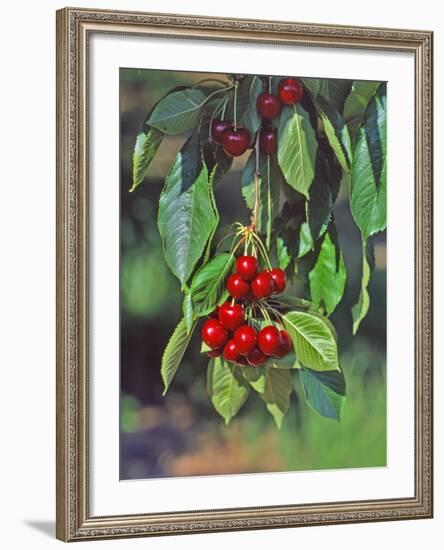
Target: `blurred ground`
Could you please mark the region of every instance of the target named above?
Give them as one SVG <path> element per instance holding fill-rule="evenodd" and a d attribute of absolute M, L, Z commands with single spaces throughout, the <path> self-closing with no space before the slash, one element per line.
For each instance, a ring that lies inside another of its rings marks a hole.
<path fill-rule="evenodd" d="M 230 426 L 226 427 L 213 408 L 206 393 L 206 359 L 201 356 L 197 331 L 167 397 L 162 397 L 162 385 L 159 371 L 161 355 L 170 335 L 181 316 L 180 286 L 164 262 L 157 226 L 157 204 L 168 167 L 184 139 L 170 138 L 164 140 L 150 168 L 147 180 L 135 193 L 128 193 L 131 183 L 131 155 L 135 137 L 145 114 L 158 99 L 174 86 L 194 83 L 208 76 L 225 78 L 221 75 L 121 69 L 121 440 L 120 477 L 126 479 L 156 477 L 314 469 L 383 466 L 386 460 L 386 387 L 385 383 L 386 291 L 386 257 L 385 234 L 375 243 L 376 268 L 370 288 L 372 302 L 369 314 L 356 337 L 352 337 L 350 309 L 357 299 L 361 274 L 360 239 L 345 201 L 339 200 L 336 209 L 336 221 L 348 271 L 347 289 L 343 300 L 332 318 L 339 335 L 342 366 L 346 377 L 348 394 L 341 424 L 319 417 L 294 395 L 281 432 L 277 430 L 259 398 L 253 394 Z M 222 224 L 249 219 L 240 191 L 240 171 L 246 158 L 240 158 L 217 192 L 217 199 Z"/>

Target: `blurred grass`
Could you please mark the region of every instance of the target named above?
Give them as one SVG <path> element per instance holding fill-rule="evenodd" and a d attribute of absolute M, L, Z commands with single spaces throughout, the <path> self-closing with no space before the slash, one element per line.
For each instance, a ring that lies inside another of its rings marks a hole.
<path fill-rule="evenodd" d="M 376 269 L 370 288 L 372 303 L 369 314 L 363 323 L 357 337 L 352 337 L 350 307 L 356 302 L 360 283 L 360 239 L 345 200 L 338 201 L 335 217 L 348 271 L 346 292 L 332 319 L 338 331 L 342 365 L 347 383 L 347 397 L 340 423 L 320 417 L 305 405 L 301 387 L 296 382 L 297 394 L 292 394 L 291 407 L 284 420 L 282 430 L 278 431 L 259 397 L 252 394 L 247 403 L 228 428 L 210 404 L 206 389 L 206 358 L 201 356 L 198 334 L 194 336 L 171 388 L 164 399 L 159 371 L 162 352 L 181 314 L 180 285 L 166 267 L 157 226 L 157 206 L 164 175 L 185 138 L 166 138 L 159 149 L 145 182 L 133 193 L 127 193 L 131 183 L 131 154 L 136 134 L 146 113 L 157 100 L 172 87 L 197 82 L 212 75 L 194 73 L 121 69 L 121 225 L 120 229 L 121 267 L 121 445 L 120 475 L 122 479 L 170 476 L 383 466 L 386 460 L 386 396 L 385 363 L 386 307 L 386 257 L 385 234 L 380 236 L 376 245 Z M 216 192 L 222 226 L 236 220 L 246 220 L 248 216 L 240 191 L 240 174 L 245 158 L 241 158 Z M 297 281 L 292 291 L 300 290 Z"/>

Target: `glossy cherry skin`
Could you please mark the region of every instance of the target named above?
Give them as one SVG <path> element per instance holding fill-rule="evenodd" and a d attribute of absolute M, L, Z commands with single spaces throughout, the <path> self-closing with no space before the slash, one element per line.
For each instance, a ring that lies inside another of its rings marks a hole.
<path fill-rule="evenodd" d="M 253 293 L 258 299 L 262 299 L 270 297 L 273 291 L 273 280 L 270 274 L 265 271 L 260 272 L 251 283 L 251 288 Z"/>
<path fill-rule="evenodd" d="M 226 154 L 234 157 L 241 156 L 248 149 L 250 142 L 250 134 L 248 130 L 242 127 L 238 127 L 237 129 L 233 128 L 226 130 L 223 134 L 222 146 Z"/>
<path fill-rule="evenodd" d="M 258 96 L 257 101 L 257 109 L 259 113 L 262 118 L 271 119 L 276 117 L 280 112 L 282 108 L 281 102 L 278 96 L 265 92 L 263 92 Z"/>
<path fill-rule="evenodd" d="M 211 358 L 215 358 L 221 356 L 223 352 L 222 348 L 219 348 L 212 350 L 208 352 L 207 351 L 207 355 Z"/>
<path fill-rule="evenodd" d="M 248 364 L 247 358 L 245 356 L 239 355 L 238 359 L 236 360 L 236 364 L 240 366 L 247 366 Z"/>
<path fill-rule="evenodd" d="M 250 291 L 250 287 L 249 283 L 244 280 L 238 273 L 233 273 L 228 279 L 226 285 L 227 290 L 231 297 L 237 299 L 241 299 L 246 297 Z"/>
<path fill-rule="evenodd" d="M 224 132 L 232 127 L 232 122 L 225 120 L 225 121 L 218 119 L 214 119 L 211 124 L 211 137 L 214 142 L 219 145 L 222 145 Z"/>
<path fill-rule="evenodd" d="M 257 339 L 257 334 L 255 329 L 247 325 L 243 325 L 237 329 L 234 334 L 234 341 L 239 354 L 244 355 L 248 355 L 256 347 Z"/>
<path fill-rule="evenodd" d="M 226 343 L 228 339 L 228 333 L 217 319 L 210 319 L 205 320 L 201 330 L 201 335 L 202 339 L 210 348 L 215 349 L 223 347 Z"/>
<path fill-rule="evenodd" d="M 281 293 L 285 290 L 287 281 L 285 272 L 279 268 L 274 268 L 268 272 L 273 280 L 273 292 L 277 294 Z"/>
<path fill-rule="evenodd" d="M 271 325 L 266 327 L 259 331 L 258 336 L 258 346 L 261 351 L 266 355 L 270 356 L 275 354 L 278 349 L 281 342 L 280 331 L 274 326 Z"/>
<path fill-rule="evenodd" d="M 245 320 L 245 313 L 244 309 L 241 305 L 237 304 L 230 304 L 228 301 L 220 306 L 218 313 L 218 318 L 223 327 L 227 330 L 233 331 L 243 324 Z"/>
<path fill-rule="evenodd" d="M 256 367 L 262 365 L 267 360 L 267 356 L 258 348 L 256 346 L 247 356 L 247 360 L 248 364 L 254 367 Z"/>
<path fill-rule="evenodd" d="M 280 80 L 278 87 L 278 94 L 280 99 L 282 103 L 287 104 L 293 104 L 297 103 L 302 99 L 303 93 L 303 88 L 302 84 L 299 80 L 292 78 L 288 78 Z"/>
<path fill-rule="evenodd" d="M 236 261 L 236 272 L 246 281 L 252 281 L 257 274 L 258 270 L 258 262 L 256 258 L 252 256 L 240 256 Z"/>
<path fill-rule="evenodd" d="M 274 128 L 262 128 L 260 132 L 259 141 L 259 147 L 261 152 L 265 154 L 270 155 L 276 153 L 277 149 L 277 130 Z"/>
<path fill-rule="evenodd" d="M 284 330 L 280 330 L 280 342 L 278 347 L 274 354 L 275 357 L 280 358 L 281 358 L 285 356 L 291 351 L 292 347 L 292 342 L 290 337 L 287 331 Z"/>
<path fill-rule="evenodd" d="M 223 355 L 226 360 L 228 361 L 237 362 L 240 356 L 235 343 L 233 339 L 230 339 L 224 347 L 223 351 Z"/>

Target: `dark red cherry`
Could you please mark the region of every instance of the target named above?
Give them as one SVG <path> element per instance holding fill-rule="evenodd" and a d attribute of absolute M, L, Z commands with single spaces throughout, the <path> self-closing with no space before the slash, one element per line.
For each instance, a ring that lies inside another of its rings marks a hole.
<path fill-rule="evenodd" d="M 228 332 L 224 329 L 219 321 L 211 318 L 206 320 L 202 327 L 201 331 L 201 335 L 202 339 L 210 348 L 215 349 L 220 348 L 224 346 L 228 339 Z"/>
<path fill-rule="evenodd" d="M 248 364 L 247 358 L 245 356 L 239 355 L 238 359 L 236 360 L 236 364 L 240 366 L 247 366 Z"/>
<path fill-rule="evenodd" d="M 281 329 L 280 334 L 280 342 L 278 347 L 275 353 L 274 352 L 274 356 L 278 358 L 282 358 L 288 354 L 291 351 L 292 347 L 292 342 L 290 337 L 287 331 Z"/>
<path fill-rule="evenodd" d="M 257 339 L 257 334 L 255 329 L 247 325 L 243 325 L 237 329 L 234 334 L 234 341 L 239 354 L 243 355 L 247 355 L 256 347 Z"/>
<path fill-rule="evenodd" d="M 279 346 L 281 341 L 280 334 L 279 330 L 274 326 L 271 325 L 266 327 L 259 331 L 258 336 L 258 346 L 261 351 L 265 354 L 270 356 L 275 354 Z"/>
<path fill-rule="evenodd" d="M 251 283 L 251 289 L 256 298 L 261 299 L 270 297 L 273 291 L 273 280 L 270 274 L 265 271 L 260 272 Z"/>
<path fill-rule="evenodd" d="M 270 155 L 276 153 L 277 149 L 277 130 L 274 128 L 262 128 L 260 132 L 259 143 L 260 151 L 265 154 Z"/>
<path fill-rule="evenodd" d="M 215 358 L 221 356 L 223 352 L 222 348 L 217 348 L 219 349 L 210 350 L 212 351 L 207 352 L 207 355 L 212 358 Z"/>
<path fill-rule="evenodd" d="M 219 145 L 222 145 L 223 137 L 223 133 L 227 130 L 232 127 L 232 123 L 226 120 L 214 119 L 211 124 L 211 137 L 214 142 Z"/>
<path fill-rule="evenodd" d="M 242 127 L 238 127 L 237 129 L 233 128 L 227 129 L 223 134 L 222 146 L 226 154 L 235 157 L 240 156 L 248 149 L 250 142 L 250 134 L 248 130 Z"/>
<path fill-rule="evenodd" d="M 297 103 L 302 99 L 303 93 L 303 87 L 301 81 L 293 78 L 288 78 L 280 80 L 278 87 L 278 94 L 281 101 L 285 104 L 293 104 Z"/>
<path fill-rule="evenodd" d="M 230 304 L 228 301 L 220 306 L 218 314 L 218 318 L 223 327 L 228 330 L 233 331 L 243 324 L 245 320 L 245 314 L 244 309 L 241 305 L 237 304 Z"/>
<path fill-rule="evenodd" d="M 273 280 L 273 288 L 274 288 L 273 292 L 277 294 L 281 293 L 285 290 L 286 286 L 286 275 L 284 271 L 282 269 L 278 268 L 274 268 L 268 272 L 271 276 Z"/>
<path fill-rule="evenodd" d="M 258 262 L 256 258 L 252 256 L 240 256 L 236 261 L 236 270 L 239 275 L 246 281 L 252 281 L 255 277 L 257 273 L 258 269 Z"/>
<path fill-rule="evenodd" d="M 281 102 L 278 96 L 265 92 L 263 92 L 258 96 L 257 101 L 257 109 L 261 117 L 269 119 L 275 118 L 279 114 L 281 110 L 282 106 Z"/>
<path fill-rule="evenodd" d="M 241 299 L 246 297 L 250 291 L 250 287 L 249 283 L 244 280 L 238 273 L 234 273 L 228 278 L 226 286 L 227 290 L 231 297 L 237 299 Z"/>
<path fill-rule="evenodd" d="M 258 348 L 256 346 L 247 356 L 247 360 L 248 364 L 254 367 L 256 367 L 262 365 L 267 360 L 267 356 Z"/>
<path fill-rule="evenodd" d="M 237 362 L 240 356 L 235 343 L 233 339 L 230 339 L 226 344 L 223 349 L 223 354 L 224 358 L 228 361 Z"/>

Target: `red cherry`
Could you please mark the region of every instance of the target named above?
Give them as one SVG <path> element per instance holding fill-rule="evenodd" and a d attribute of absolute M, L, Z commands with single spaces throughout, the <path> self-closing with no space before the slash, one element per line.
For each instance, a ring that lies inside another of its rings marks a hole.
<path fill-rule="evenodd" d="M 265 271 L 260 272 L 256 278 L 252 281 L 251 286 L 252 291 L 256 298 L 261 299 L 270 297 L 273 291 L 273 280 L 270 274 Z"/>
<path fill-rule="evenodd" d="M 217 348 L 217 349 L 212 350 L 208 352 L 207 353 L 208 356 L 212 358 L 215 358 L 221 356 L 223 351 L 221 348 Z"/>
<path fill-rule="evenodd" d="M 256 258 L 252 256 L 240 256 L 236 261 L 236 270 L 239 275 L 246 281 L 252 281 L 255 277 L 257 273 L 258 269 L 258 262 Z"/>
<path fill-rule="evenodd" d="M 228 339 L 228 332 L 224 329 L 219 321 L 211 318 L 206 320 L 202 327 L 201 331 L 201 335 L 202 339 L 210 348 L 215 349 L 220 348 L 224 346 Z"/>
<path fill-rule="evenodd" d="M 265 154 L 270 155 L 276 153 L 277 149 L 277 130 L 274 128 L 262 128 L 260 132 L 259 141 L 260 151 Z"/>
<path fill-rule="evenodd" d="M 236 359 L 236 364 L 240 366 L 247 366 L 248 364 L 247 358 L 241 355 L 240 354 L 237 360 Z"/>
<path fill-rule="evenodd" d="M 269 119 L 275 118 L 280 112 L 282 108 L 281 102 L 278 96 L 265 92 L 263 92 L 258 96 L 257 101 L 257 109 L 261 117 Z"/>
<path fill-rule="evenodd" d="M 280 81 L 278 87 L 278 94 L 281 101 L 285 104 L 293 104 L 298 103 L 302 99 L 303 93 L 303 88 L 302 84 L 299 80 L 292 78 L 287 78 Z"/>
<path fill-rule="evenodd" d="M 230 275 L 227 281 L 226 286 L 228 292 L 233 298 L 237 299 L 241 299 L 247 296 L 250 290 L 250 286 L 248 282 L 247 282 L 237 273 Z"/>
<path fill-rule="evenodd" d="M 233 339 L 230 339 L 224 347 L 223 351 L 223 355 L 226 360 L 228 361 L 237 362 L 240 356 L 235 343 Z"/>
<path fill-rule="evenodd" d="M 258 348 L 256 346 L 247 356 L 247 360 L 249 365 L 256 367 L 262 365 L 267 359 L 266 355 Z"/>
<path fill-rule="evenodd" d="M 231 305 L 228 301 L 219 307 L 218 317 L 220 322 L 225 329 L 233 331 L 244 323 L 245 319 L 245 314 L 244 309 L 241 305 L 237 304 Z"/>
<path fill-rule="evenodd" d="M 223 148 L 226 154 L 236 157 L 242 155 L 246 151 L 249 146 L 250 140 L 250 134 L 248 130 L 242 127 L 238 127 L 237 129 L 233 128 L 228 129 L 223 133 L 223 137 L 222 142 Z"/>
<path fill-rule="evenodd" d="M 264 327 L 258 334 L 258 346 L 261 351 L 262 352 L 267 355 L 274 355 L 279 347 L 281 341 L 280 334 L 279 330 L 274 326 L 270 325 L 271 326 Z"/>
<path fill-rule="evenodd" d="M 283 292 L 285 290 L 286 284 L 286 275 L 284 271 L 282 269 L 278 268 L 273 268 L 273 269 L 269 271 L 269 273 L 273 279 L 274 293 L 278 294 Z"/>
<path fill-rule="evenodd" d="M 242 325 L 235 331 L 234 336 L 234 341 L 239 354 L 244 355 L 248 355 L 256 346 L 257 338 L 257 334 L 255 330 L 251 327 L 247 325 Z"/>
<path fill-rule="evenodd" d="M 287 331 L 281 329 L 280 334 L 280 342 L 278 347 L 274 354 L 275 357 L 280 358 L 284 357 L 286 355 L 291 351 L 292 347 L 292 342 L 290 337 Z"/>
<path fill-rule="evenodd" d="M 222 145 L 223 137 L 223 133 L 227 130 L 232 127 L 232 123 L 230 121 L 217 119 L 213 119 L 211 126 L 211 137 L 214 142 L 219 145 Z"/>

